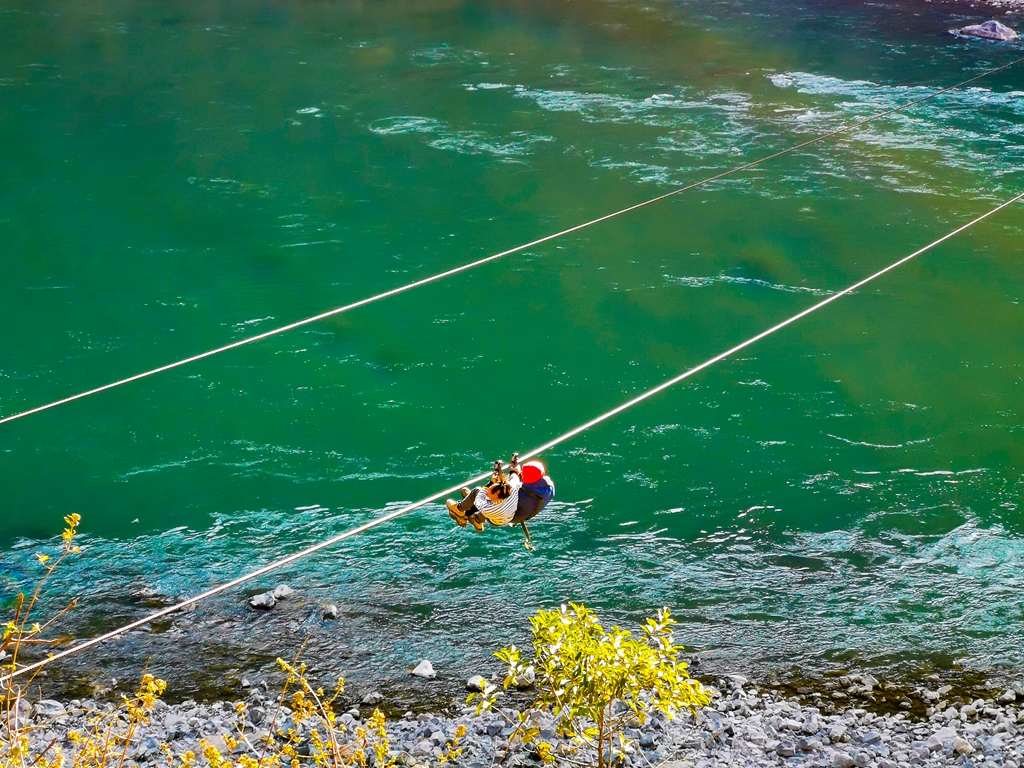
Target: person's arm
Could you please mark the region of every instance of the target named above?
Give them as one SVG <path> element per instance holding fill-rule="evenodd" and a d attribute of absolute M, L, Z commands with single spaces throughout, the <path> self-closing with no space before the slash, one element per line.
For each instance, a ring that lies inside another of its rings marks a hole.
<path fill-rule="evenodd" d="M 509 472 L 513 473 L 522 479 L 522 473 L 521 468 L 519 462 L 519 453 L 513 453 L 510 459 L 509 468 Z"/>

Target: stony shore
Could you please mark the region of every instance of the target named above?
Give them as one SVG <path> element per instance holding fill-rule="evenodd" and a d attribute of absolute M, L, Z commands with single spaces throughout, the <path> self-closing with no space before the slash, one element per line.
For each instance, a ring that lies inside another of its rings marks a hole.
<path fill-rule="evenodd" d="M 892 701 L 890 687 L 867 674 L 838 677 L 830 690 L 787 696 L 783 690 L 760 689 L 738 674 L 714 680 L 719 694 L 695 717 L 688 715 L 670 721 L 660 715 L 626 734 L 635 741 L 627 765 L 686 768 L 786 766 L 908 768 L 912 766 L 984 766 L 1014 768 L 1024 765 L 1024 682 L 988 690 L 987 696 L 966 700 L 947 684 L 927 683 L 895 700 L 897 712 L 869 711 Z M 460 725 L 467 729 L 456 764 L 474 768 L 490 768 L 508 751 L 505 765 L 537 765 L 537 757 L 512 737 L 518 712 L 510 708 L 480 716 L 460 704 L 443 714 L 407 714 L 386 724 L 393 754 L 400 765 L 433 767 Z M 158 701 L 151 720 L 133 738 L 127 766 L 167 764 L 160 745 L 167 742 L 175 754 L 197 751 L 202 738 L 227 749 L 223 735 L 235 732 L 236 702 L 166 704 Z M 62 744 L 66 755 L 74 752 L 66 734 L 73 730 L 85 731 L 89 711 L 109 711 L 113 706 L 89 700 L 60 703 L 48 699 L 34 704 L 30 717 L 42 727 L 32 733 L 35 745 Z M 274 689 L 259 681 L 245 691 L 249 721 L 245 735 L 252 744 L 264 737 L 278 700 Z M 543 737 L 555 745 L 560 765 L 593 764 L 594 756 L 585 750 L 573 754 L 554 734 L 550 716 L 540 715 L 535 722 Z M 340 717 L 349 733 L 381 703 L 379 695 L 372 694 Z M 290 725 L 287 708 L 275 728 Z"/>

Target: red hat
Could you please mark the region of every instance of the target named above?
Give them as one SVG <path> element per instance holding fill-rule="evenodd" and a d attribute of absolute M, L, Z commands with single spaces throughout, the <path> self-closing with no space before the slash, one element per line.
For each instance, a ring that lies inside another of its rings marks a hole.
<path fill-rule="evenodd" d="M 522 470 L 522 479 L 524 484 L 531 484 L 537 482 L 542 479 L 546 471 L 544 465 L 538 461 L 529 461 L 524 464 Z"/>

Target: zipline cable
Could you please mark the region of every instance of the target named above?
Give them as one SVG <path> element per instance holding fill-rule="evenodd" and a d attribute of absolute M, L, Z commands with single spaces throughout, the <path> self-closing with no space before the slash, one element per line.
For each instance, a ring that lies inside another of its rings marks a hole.
<path fill-rule="evenodd" d="M 391 521 L 425 505 L 455 494 L 465 485 L 471 485 L 491 476 L 488 472 L 441 491 L 259 568 L 172 606 L 167 607 L 107 633 L 80 643 L 45 659 L 28 665 L 0 678 L 1 683 L 82 651 L 219 594 Z M 523 454 L 522 459 L 529 459 L 574 437 L 704 370 L 807 316 L 844 296 L 848 295 L 1018 201 L 1024 198 L 1024 192 L 1014 197 L 907 256 L 729 349 L 563 434 Z"/>
<path fill-rule="evenodd" d="M 1023 62 L 1023 57 L 904 104 L 897 106 L 753 161 L 735 167 L 661 195 L 532 241 L 343 306 L 189 357 L 27 410 L 0 418 L 1 425 L 213 356 L 243 346 L 254 343 L 405 292 L 441 280 L 645 207 L 749 169 L 841 134 L 854 131 L 874 121 L 917 105 Z"/>

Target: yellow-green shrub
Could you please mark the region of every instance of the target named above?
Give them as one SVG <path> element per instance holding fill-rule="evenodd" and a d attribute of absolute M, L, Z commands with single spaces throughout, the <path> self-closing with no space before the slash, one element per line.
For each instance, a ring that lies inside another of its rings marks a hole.
<path fill-rule="evenodd" d="M 552 745 L 539 740 L 539 730 L 531 724 L 530 710 L 548 711 L 554 716 L 559 733 L 579 745 L 593 747 L 597 752 L 597 765 L 602 768 L 631 747 L 623 733 L 624 727 L 643 724 L 650 712 L 657 710 L 672 718 L 684 710 L 694 711 L 710 702 L 700 683 L 689 678 L 687 663 L 679 658 L 683 647 L 674 644 L 673 625 L 668 607 L 659 611 L 656 618 L 647 619 L 641 639 L 615 626 L 607 632 L 598 621 L 596 614 L 583 605 L 571 603 L 556 610 L 542 611 L 530 619 L 533 637 L 534 657 L 527 661 L 515 645 L 501 650 L 495 655 L 508 666 L 504 687 L 508 688 L 527 675 L 530 667 L 535 671 L 538 694 L 528 711 L 520 716 L 519 734 L 545 762 L 553 762 Z M 483 693 L 471 695 L 469 701 L 478 700 L 478 712 L 492 708 L 498 691 L 491 685 Z"/>

